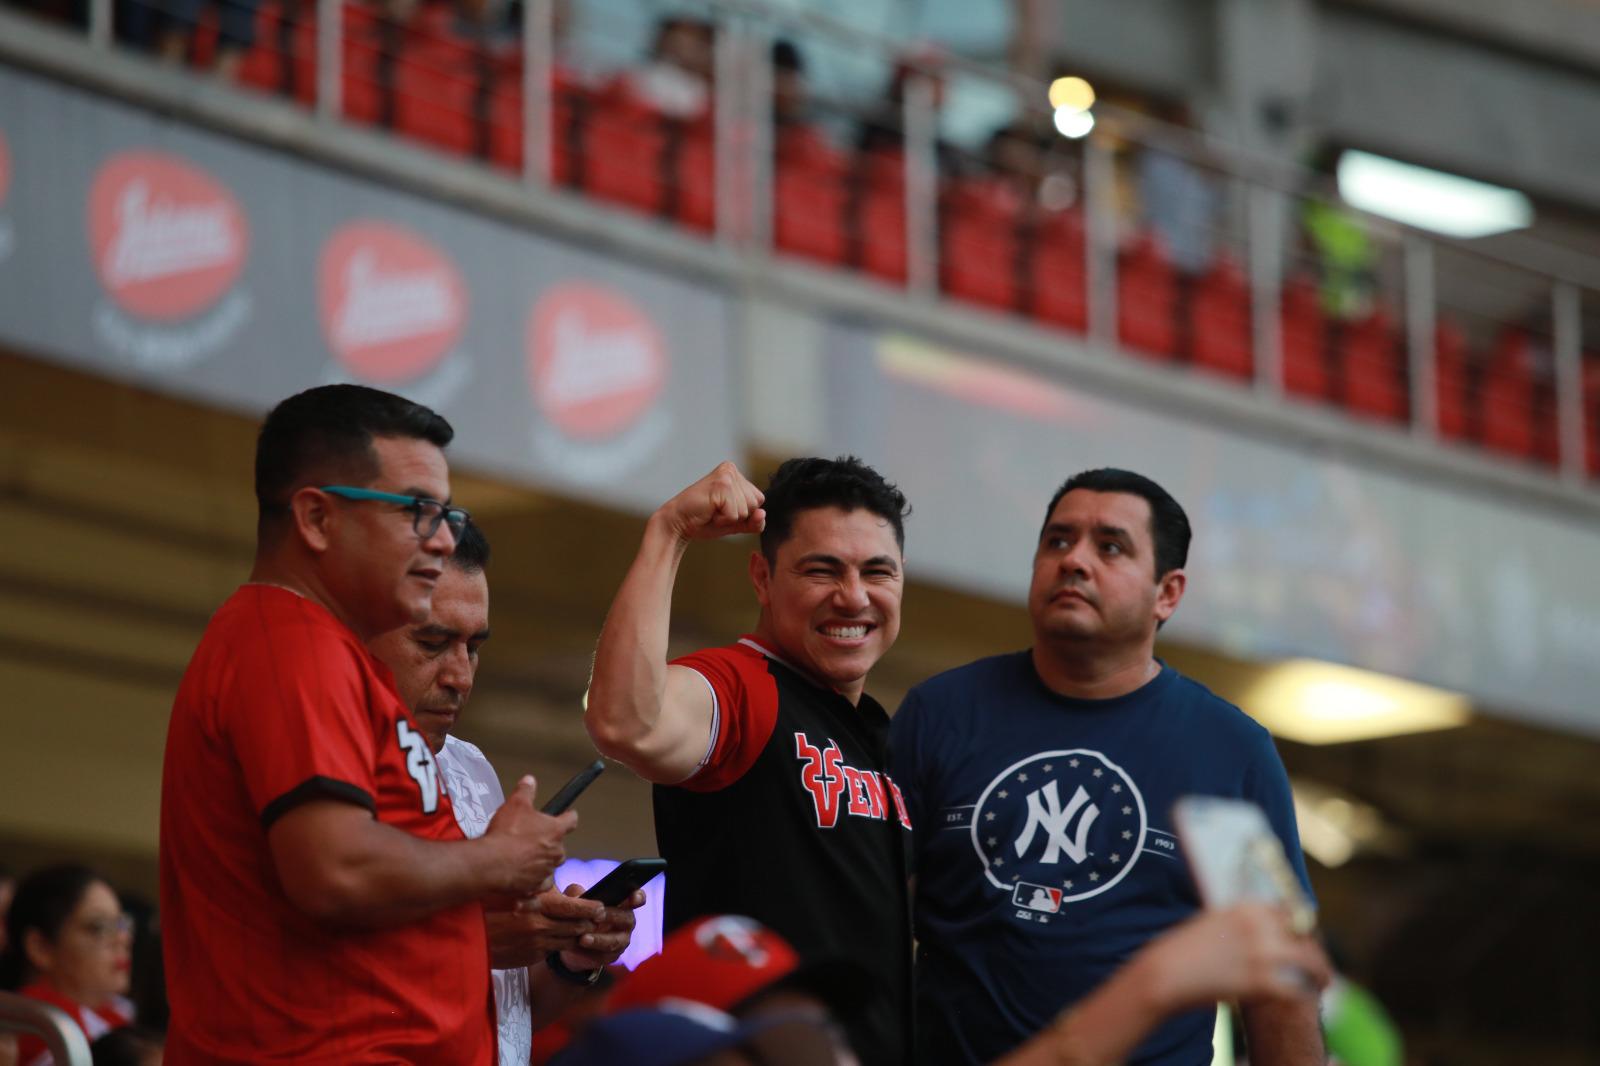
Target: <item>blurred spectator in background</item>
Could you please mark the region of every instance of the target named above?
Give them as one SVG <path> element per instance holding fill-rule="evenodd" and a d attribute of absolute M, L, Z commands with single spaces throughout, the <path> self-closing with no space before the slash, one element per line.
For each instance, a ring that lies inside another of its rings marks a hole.
<path fill-rule="evenodd" d="M 1378 249 L 1369 232 L 1366 220 L 1340 201 L 1334 176 L 1340 150 L 1331 148 L 1320 151 L 1312 160 L 1311 169 L 1317 173 L 1301 206 L 1300 220 L 1302 237 L 1313 258 L 1318 273 L 1320 298 L 1324 312 L 1337 322 L 1349 322 L 1365 317 L 1374 309 L 1377 293 Z"/>
<path fill-rule="evenodd" d="M 116 23 L 118 35 L 124 42 L 152 52 L 165 63 L 180 65 L 190 61 L 195 31 L 211 0 L 117 0 Z M 256 14 L 261 0 L 215 0 L 218 33 L 212 66 L 218 78 L 235 80 L 244 55 L 254 43 Z"/>
<path fill-rule="evenodd" d="M 710 114 L 711 92 L 715 76 L 715 29 L 709 21 L 685 16 L 674 16 L 660 20 L 647 62 L 619 75 L 610 90 L 650 107 L 671 118 L 690 120 Z"/>
<path fill-rule="evenodd" d="M 49 1004 L 67 1013 L 91 1041 L 132 1021 L 133 1005 L 125 998 L 129 985 L 132 927 L 112 887 L 86 865 L 63 864 L 40 869 L 20 881 L 7 916 L 7 944 L 0 958 L 0 987 Z M 24 1035 L 18 1039 L 18 1063 L 30 1066 L 50 1058 L 44 1044 L 36 1037 Z"/>
<path fill-rule="evenodd" d="M 163 1059 L 163 1042 L 159 1034 L 138 1026 L 122 1026 L 93 1041 L 91 1048 L 93 1066 L 161 1066 Z"/>
<path fill-rule="evenodd" d="M 1208 270 L 1213 260 L 1221 197 L 1214 177 L 1193 160 L 1160 143 L 1145 146 L 1137 158 L 1137 191 L 1145 225 L 1160 239 L 1173 265 L 1182 276 L 1193 278 Z M 1171 127 L 1192 128 L 1190 110 L 1182 103 L 1166 103 L 1155 107 L 1153 116 Z"/>
<path fill-rule="evenodd" d="M 16 888 L 16 879 L 9 868 L 0 865 L 0 952 L 4 951 L 7 941 L 5 922 Z"/>

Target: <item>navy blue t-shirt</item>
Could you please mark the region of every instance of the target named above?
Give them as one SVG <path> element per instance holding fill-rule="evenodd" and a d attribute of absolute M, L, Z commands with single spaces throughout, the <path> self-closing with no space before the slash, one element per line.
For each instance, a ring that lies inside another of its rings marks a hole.
<path fill-rule="evenodd" d="M 985 659 L 935 677 L 912 690 L 892 721 L 890 767 L 912 813 L 914 855 L 918 1064 L 984 1064 L 1012 1050 L 1101 983 L 1150 939 L 1198 910 L 1196 890 L 1179 850 L 1171 814 L 1175 800 L 1189 794 L 1245 798 L 1262 806 L 1301 880 L 1310 889 L 1298 840 L 1287 776 L 1267 731 L 1236 708 L 1169 667 L 1133 693 L 1107 700 L 1078 700 L 1057 695 L 1040 681 L 1028 651 Z M 1215 1010 L 1206 1008 L 1170 1018 L 1129 1060 L 1139 1066 L 1201 1066 L 1210 1062 Z"/>

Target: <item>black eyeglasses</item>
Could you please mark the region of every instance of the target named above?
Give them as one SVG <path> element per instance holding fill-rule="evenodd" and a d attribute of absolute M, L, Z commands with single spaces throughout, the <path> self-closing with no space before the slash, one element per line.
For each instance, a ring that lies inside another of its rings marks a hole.
<path fill-rule="evenodd" d="M 448 525 L 453 537 L 459 540 L 470 518 L 468 511 L 428 497 L 403 495 L 350 486 L 333 485 L 321 487 L 321 491 L 351 500 L 386 502 L 401 506 L 412 513 L 414 532 L 424 541 L 434 537 L 442 523 Z"/>

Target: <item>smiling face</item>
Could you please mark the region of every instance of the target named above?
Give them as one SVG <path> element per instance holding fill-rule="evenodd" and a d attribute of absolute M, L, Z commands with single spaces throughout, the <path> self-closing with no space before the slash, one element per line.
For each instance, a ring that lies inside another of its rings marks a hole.
<path fill-rule="evenodd" d="M 446 523 L 425 540 L 415 532 L 412 512 L 397 504 L 364 500 L 350 500 L 319 493 L 325 509 L 325 525 L 315 534 L 320 578 L 354 630 L 366 637 L 427 618 L 436 585 L 455 543 Z M 374 437 L 371 445 L 379 467 L 375 478 L 360 486 L 390 493 L 449 501 L 450 489 L 447 464 L 442 450 L 428 441 L 407 437 Z"/>
<path fill-rule="evenodd" d="M 35 928 L 25 933 L 25 947 L 31 967 L 69 999 L 91 1006 L 104 1006 L 116 996 L 125 994 L 129 987 L 132 934 L 115 892 L 104 882 L 94 880 L 85 890 L 82 898 L 51 941 Z"/>
<path fill-rule="evenodd" d="M 758 633 L 779 656 L 855 702 L 864 688 L 866 675 L 897 639 L 903 590 L 903 558 L 890 522 L 869 511 L 821 507 L 797 513 L 788 538 L 777 547 L 772 563 L 758 551 L 751 559 L 751 576 L 762 610 Z"/>
<path fill-rule="evenodd" d="M 1153 645 L 1157 624 L 1172 615 L 1183 591 L 1183 572 L 1176 569 L 1156 580 L 1150 504 L 1134 494 L 1076 489 L 1063 495 L 1047 521 L 1035 553 L 1028 605 L 1037 641 L 1042 645 L 1094 644 L 1108 650 Z"/>
<path fill-rule="evenodd" d="M 486 576 L 482 571 L 470 574 L 453 565 L 446 567 L 434 592 L 430 615 L 419 624 L 399 627 L 368 642 L 369 649 L 394 672 L 397 689 L 433 750 L 438 751 L 455 725 L 471 693 L 477 668 L 479 647 L 489 638 L 488 591 Z"/>

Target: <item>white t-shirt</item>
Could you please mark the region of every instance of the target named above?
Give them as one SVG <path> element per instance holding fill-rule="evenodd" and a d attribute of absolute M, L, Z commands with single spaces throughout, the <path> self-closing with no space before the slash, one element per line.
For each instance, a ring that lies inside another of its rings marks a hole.
<path fill-rule="evenodd" d="M 475 745 L 447 735 L 444 747 L 437 755 L 438 768 L 443 772 L 459 828 L 470 839 L 483 835 L 493 814 L 504 802 L 503 790 L 490 762 Z M 526 968 L 491 970 L 497 1010 L 499 1059 L 500 1066 L 526 1066 L 531 1057 L 532 1027 L 528 973 Z"/>

